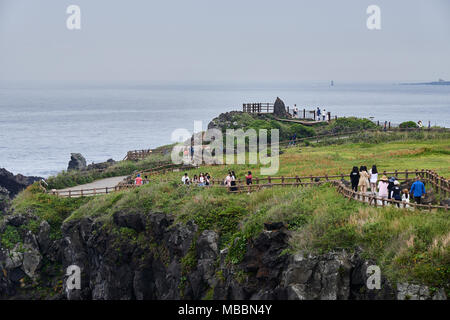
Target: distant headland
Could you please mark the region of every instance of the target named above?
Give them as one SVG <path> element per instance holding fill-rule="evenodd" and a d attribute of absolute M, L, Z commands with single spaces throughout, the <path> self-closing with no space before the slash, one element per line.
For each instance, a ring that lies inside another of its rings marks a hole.
<path fill-rule="evenodd" d="M 420 83 L 401 83 L 401 85 L 450 85 L 450 81 L 446 81 L 442 79 L 437 80 L 439 81 L 428 82 Z"/>

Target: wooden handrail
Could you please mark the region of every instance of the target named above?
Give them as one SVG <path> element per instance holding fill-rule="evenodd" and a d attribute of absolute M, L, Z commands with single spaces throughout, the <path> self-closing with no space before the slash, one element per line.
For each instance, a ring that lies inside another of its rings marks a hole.
<path fill-rule="evenodd" d="M 319 185 L 325 183 L 332 183 L 342 195 L 350 199 L 354 199 L 362 202 L 377 206 L 379 200 L 384 207 L 385 203 L 398 204 L 404 203 L 393 199 L 386 199 L 378 197 L 374 195 L 366 195 L 347 188 L 342 181 L 348 175 L 341 174 L 339 175 L 303 176 L 287 177 L 283 176 L 279 177 L 270 177 L 254 178 L 255 184 L 248 185 L 244 185 L 242 180 L 237 180 L 235 186 L 236 190 L 231 190 L 232 187 L 223 185 L 223 180 L 215 179 L 211 179 L 209 187 L 216 187 L 227 188 L 232 193 L 237 193 L 245 191 L 251 192 L 254 188 L 258 190 L 269 187 L 286 186 L 304 186 Z M 435 187 L 437 192 L 444 194 L 444 197 L 450 193 L 450 180 L 440 176 L 433 170 L 424 169 L 416 170 L 392 171 L 384 171 L 383 175 L 395 175 L 399 181 L 408 180 L 409 175 L 413 174 L 421 176 L 424 181 Z M 112 191 L 110 187 L 89 189 L 72 190 L 64 191 L 54 190 L 49 193 L 61 197 L 74 197 L 104 194 L 137 187 L 135 184 L 123 184 L 116 186 Z M 409 203 L 408 205 L 415 208 L 440 209 L 448 210 L 448 206 L 428 205 Z M 164 170 L 168 170 L 166 166 L 156 171 L 147 174 L 147 175 L 160 173 Z M 183 165 L 173 165 L 179 168 L 183 168 Z M 399 175 L 404 175 L 404 178 L 400 178 Z M 302 183 L 302 179 L 308 181 Z M 196 167 L 188 166 L 191 169 Z M 325 181 L 320 181 L 320 179 L 325 179 Z M 260 183 L 266 181 L 268 183 Z M 403 205 L 404 209 L 407 206 Z"/>

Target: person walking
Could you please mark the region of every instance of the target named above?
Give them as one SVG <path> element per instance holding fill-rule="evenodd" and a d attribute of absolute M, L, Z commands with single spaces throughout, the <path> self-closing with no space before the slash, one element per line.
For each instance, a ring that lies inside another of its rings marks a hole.
<path fill-rule="evenodd" d="M 237 191 L 236 182 L 236 178 L 235 173 L 233 170 L 231 173 L 230 190 L 233 191 Z"/>
<path fill-rule="evenodd" d="M 316 116 L 317 114 L 317 121 L 320 121 L 321 117 L 321 111 L 319 107 L 317 107 Z"/>
<path fill-rule="evenodd" d="M 356 192 L 358 191 L 358 187 L 360 176 L 357 166 L 354 166 L 350 174 L 350 178 L 352 189 L 352 190 Z"/>
<path fill-rule="evenodd" d="M 246 184 L 248 185 L 252 185 L 252 175 L 251 171 L 248 171 L 248 174 L 245 176 L 246 180 Z"/>
<path fill-rule="evenodd" d="M 365 166 L 361 166 L 360 169 L 360 177 L 358 185 L 359 188 L 360 186 L 360 191 L 364 193 L 366 193 L 369 186 L 369 174 L 367 171 L 367 167 Z"/>
<path fill-rule="evenodd" d="M 392 175 L 388 180 L 388 199 L 391 199 L 391 196 L 392 190 L 394 186 L 395 181 L 397 180 L 396 177 L 392 177 Z"/>
<path fill-rule="evenodd" d="M 412 184 L 410 192 L 413 196 L 415 201 L 417 204 L 421 204 L 422 198 L 422 196 L 426 194 L 425 186 L 421 180 L 420 181 L 420 176 L 416 176 L 416 181 Z"/>
<path fill-rule="evenodd" d="M 140 186 L 143 184 L 143 179 L 142 179 L 140 174 L 137 174 L 137 177 L 135 179 L 135 185 Z"/>
<path fill-rule="evenodd" d="M 252 175 L 251 171 L 248 171 L 248 173 L 245 177 L 246 181 L 246 185 L 248 186 L 248 193 L 249 195 L 251 191 L 252 179 Z"/>
<path fill-rule="evenodd" d="M 389 183 L 388 182 L 388 178 L 384 175 L 383 175 L 378 184 L 378 196 L 383 199 L 387 199 L 388 197 L 388 187 Z"/>
<path fill-rule="evenodd" d="M 404 203 L 404 207 L 406 208 L 410 208 L 409 203 L 410 203 L 409 194 L 409 190 L 407 189 L 403 189 L 402 192 L 402 202 Z"/>
<path fill-rule="evenodd" d="M 402 191 L 400 187 L 400 184 L 398 180 L 395 180 L 394 182 L 394 186 L 392 189 L 391 194 L 391 198 L 399 202 L 396 203 L 397 207 L 400 207 L 400 201 L 402 201 L 402 194 L 401 196 Z"/>
<path fill-rule="evenodd" d="M 376 190 L 377 184 L 376 186 L 378 179 L 378 173 L 376 165 L 373 165 L 369 172 L 370 176 L 370 185 L 371 193 L 376 194 Z"/>
<path fill-rule="evenodd" d="M 224 183 L 229 189 L 231 186 L 231 180 L 232 180 L 231 176 L 231 172 L 229 171 L 227 176 L 226 177 L 224 181 Z"/>
<path fill-rule="evenodd" d="M 183 154 L 183 161 L 185 164 L 189 163 L 189 152 L 188 147 L 184 147 Z"/>
<path fill-rule="evenodd" d="M 289 146 L 291 145 L 295 145 L 296 138 L 297 136 L 295 132 L 293 136 L 291 136 L 289 144 Z"/>

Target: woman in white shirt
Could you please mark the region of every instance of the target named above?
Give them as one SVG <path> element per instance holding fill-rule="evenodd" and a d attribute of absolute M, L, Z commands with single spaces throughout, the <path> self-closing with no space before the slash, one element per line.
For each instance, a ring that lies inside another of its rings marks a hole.
<path fill-rule="evenodd" d="M 378 173 L 376 165 L 373 165 L 371 170 L 369 170 L 370 178 L 370 184 L 371 192 L 374 194 L 376 194 L 376 190 L 378 178 Z"/>
<path fill-rule="evenodd" d="M 407 189 L 403 189 L 402 192 L 402 201 L 405 205 L 405 208 L 410 208 L 409 202 L 410 204 L 409 194 L 409 190 Z"/>

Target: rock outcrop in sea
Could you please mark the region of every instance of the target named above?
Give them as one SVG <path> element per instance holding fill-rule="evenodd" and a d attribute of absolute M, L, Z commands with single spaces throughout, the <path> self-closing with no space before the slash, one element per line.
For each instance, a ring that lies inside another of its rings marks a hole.
<path fill-rule="evenodd" d="M 81 170 L 86 169 L 87 165 L 86 164 L 86 159 L 79 153 L 71 153 L 71 159 L 69 162 L 67 171 L 75 170 Z"/>

